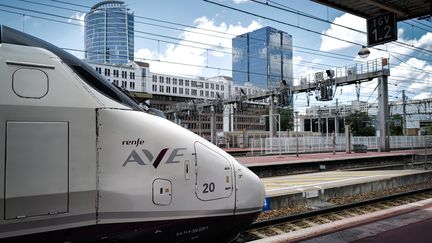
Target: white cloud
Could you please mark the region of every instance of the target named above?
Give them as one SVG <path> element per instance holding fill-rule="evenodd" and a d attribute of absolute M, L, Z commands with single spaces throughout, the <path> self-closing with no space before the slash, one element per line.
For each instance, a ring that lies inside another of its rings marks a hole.
<path fill-rule="evenodd" d="M 410 98 L 414 97 L 418 99 L 431 96 L 431 88 L 430 84 L 432 81 L 432 65 L 428 62 L 413 57 L 407 60 L 407 55 L 417 56 L 421 58 L 420 52 L 414 52 L 415 48 L 410 48 L 401 43 L 430 50 L 432 47 L 432 33 L 428 32 L 416 39 L 410 39 L 404 29 L 400 28 L 398 31 L 398 41 L 376 46 L 369 49 L 371 52 L 368 58 L 364 59 L 357 56 L 353 59 L 357 62 L 361 62 L 373 60 L 380 58 L 389 58 L 390 62 L 391 75 L 389 77 L 389 82 L 388 89 L 391 100 L 396 97 L 400 98 L 402 88 L 410 92 Z M 357 34 L 353 32 L 337 26 L 333 26 L 324 33 L 358 43 L 362 43 L 366 41 L 366 36 Z M 321 50 L 332 51 L 355 46 L 326 37 L 322 37 Z M 376 86 L 376 81 L 361 83 L 361 94 L 365 100 L 370 96 Z M 354 22 L 357 17 L 344 14 L 338 21 L 336 18 L 335 22 L 363 30 L 365 30 L 346 23 Z M 343 87 L 343 93 L 354 99 L 355 89 L 352 84 L 351 86 Z M 376 98 L 376 90 L 368 101 L 373 102 Z M 346 19 L 343 21 L 340 19 Z"/>
<path fill-rule="evenodd" d="M 84 21 L 85 13 L 77 12 L 71 16 L 68 20 L 69 23 L 75 23 L 81 25 L 81 30 L 84 31 L 84 27 L 85 23 Z"/>
<path fill-rule="evenodd" d="M 331 24 L 330 28 L 322 32 L 329 36 L 337 37 L 341 39 L 356 43 L 366 44 L 366 35 L 362 33 L 345 28 L 337 25 Z M 366 32 L 366 20 L 360 17 L 346 13 L 341 16 L 336 18 L 333 23 L 350 27 L 350 28 Z M 328 37 L 323 35 L 321 38 L 322 40 L 320 50 L 323 51 L 332 51 L 351 47 L 356 46 L 347 42 Z"/>
<path fill-rule="evenodd" d="M 249 0 L 234 0 L 232 1 L 236 4 L 239 4 L 249 2 Z"/>
<path fill-rule="evenodd" d="M 421 94 L 415 96 L 415 97 L 412 98 L 415 100 L 420 100 L 425 99 L 432 98 L 432 94 L 428 92 L 424 92 L 420 93 Z"/>
<path fill-rule="evenodd" d="M 225 66 L 225 68 L 230 68 L 231 62 L 231 48 L 233 35 L 239 35 L 262 27 L 261 23 L 257 21 L 252 21 L 248 26 L 244 26 L 240 23 L 233 25 L 228 25 L 223 22 L 218 24 L 204 16 L 197 19 L 194 22 L 197 28 L 187 28 L 180 35 L 181 40 L 178 45 L 172 44 L 167 45 L 165 50 L 161 51 L 159 54 L 146 48 L 137 50 L 134 56 L 138 59 L 142 59 L 150 64 L 150 70 L 153 72 L 188 75 L 201 75 L 205 66 L 215 66 L 210 63 L 216 62 L 220 59 L 228 59 L 229 67 Z M 188 65 L 179 65 L 167 63 L 167 62 L 179 63 L 190 64 Z M 222 52 L 216 52 L 211 50 L 219 50 Z M 160 60 L 163 62 L 153 61 L 153 60 Z M 197 41 L 204 44 L 196 43 Z M 206 31 L 202 29 L 211 30 Z M 195 46 L 200 48 L 192 47 Z"/>

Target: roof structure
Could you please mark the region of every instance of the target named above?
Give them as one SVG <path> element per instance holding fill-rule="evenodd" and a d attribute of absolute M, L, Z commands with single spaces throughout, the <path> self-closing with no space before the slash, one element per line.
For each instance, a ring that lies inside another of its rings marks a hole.
<path fill-rule="evenodd" d="M 349 13 L 365 18 L 370 18 L 375 17 L 381 15 L 385 13 L 392 12 L 396 14 L 396 20 L 401 21 L 409 19 L 419 18 L 420 19 L 431 18 L 432 12 L 432 1 L 428 0 L 310 0 L 348 13 Z"/>

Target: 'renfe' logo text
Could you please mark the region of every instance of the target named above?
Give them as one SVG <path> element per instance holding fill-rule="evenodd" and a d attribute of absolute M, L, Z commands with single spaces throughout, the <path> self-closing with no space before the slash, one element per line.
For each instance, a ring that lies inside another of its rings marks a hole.
<path fill-rule="evenodd" d="M 140 138 L 135 139 L 137 140 L 123 140 L 121 144 L 122 145 L 135 145 L 135 147 L 138 147 L 138 145 L 142 145 L 144 144 L 144 140 Z"/>

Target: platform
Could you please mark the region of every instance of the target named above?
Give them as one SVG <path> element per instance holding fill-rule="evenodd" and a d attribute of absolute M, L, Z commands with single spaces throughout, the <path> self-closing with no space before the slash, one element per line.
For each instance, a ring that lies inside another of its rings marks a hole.
<path fill-rule="evenodd" d="M 337 171 L 314 173 L 264 178 L 261 179 L 265 186 L 266 194 L 270 201 L 270 205 L 271 209 L 285 207 L 297 202 L 318 201 L 325 201 L 331 198 L 358 194 L 410 185 L 424 182 L 432 180 L 432 171 L 426 170 L 381 170 L 379 171 Z"/>
<path fill-rule="evenodd" d="M 250 169 L 260 177 L 270 177 L 282 175 L 305 173 L 324 171 L 328 171 L 340 169 L 347 170 L 354 170 L 358 169 L 363 170 L 367 168 L 373 170 L 396 169 L 419 168 L 424 167 L 425 155 L 424 157 L 425 150 L 398 150 L 389 152 L 377 152 L 369 151 L 366 153 L 347 153 L 343 152 L 331 153 L 318 153 L 294 155 L 268 156 L 244 157 L 236 157 L 236 159 Z M 428 151 L 428 160 L 432 159 L 431 151 Z"/>

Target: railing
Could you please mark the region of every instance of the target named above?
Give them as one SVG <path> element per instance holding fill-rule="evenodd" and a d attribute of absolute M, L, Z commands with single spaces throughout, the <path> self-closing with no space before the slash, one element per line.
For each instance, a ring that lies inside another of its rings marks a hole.
<path fill-rule="evenodd" d="M 255 138 L 249 139 L 249 147 L 253 154 L 276 154 L 296 153 L 325 152 L 332 152 L 334 148 L 337 151 L 345 151 L 345 144 L 346 146 L 345 136 L 338 135 L 340 136 L 336 136 L 336 144 L 333 146 L 333 137 L 329 136 L 326 137 L 316 136 L 286 137 L 276 138 Z M 390 136 L 390 149 L 432 148 L 432 136 Z M 366 145 L 368 150 L 378 150 L 379 146 L 378 137 L 374 136 L 372 137 L 351 137 L 351 144 L 361 144 Z"/>

